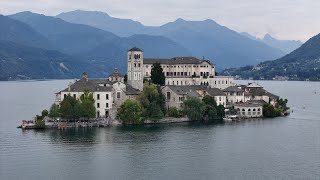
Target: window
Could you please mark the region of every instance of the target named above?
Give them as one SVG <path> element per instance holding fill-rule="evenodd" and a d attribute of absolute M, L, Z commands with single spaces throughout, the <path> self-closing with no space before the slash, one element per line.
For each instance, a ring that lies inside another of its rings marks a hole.
<path fill-rule="evenodd" d="M 117 92 L 117 99 L 120 99 L 121 98 L 120 93 L 121 92 Z"/>
<path fill-rule="evenodd" d="M 141 67 L 141 65 L 142 64 L 138 63 L 138 67 Z"/>
<path fill-rule="evenodd" d="M 106 100 L 110 99 L 109 98 L 109 94 L 106 94 Z"/>
<path fill-rule="evenodd" d="M 177 84 L 178 86 L 178 82 L 177 80 Z"/>
<path fill-rule="evenodd" d="M 66 98 L 66 96 L 68 95 L 64 94 L 64 98 Z"/>
<path fill-rule="evenodd" d="M 73 94 L 73 96 L 76 100 L 76 94 Z"/>
<path fill-rule="evenodd" d="M 169 76 L 169 72 L 166 72 L 166 75 Z"/>
<path fill-rule="evenodd" d="M 203 72 L 200 72 L 200 76 L 203 76 Z"/>
<path fill-rule="evenodd" d="M 167 100 L 170 100 L 171 98 L 171 93 L 169 92 L 167 92 Z"/>
<path fill-rule="evenodd" d="M 174 72 L 174 76 L 178 75 L 176 74 L 178 73 Z"/>
<path fill-rule="evenodd" d="M 100 108 L 100 103 L 97 103 L 97 108 Z"/>
<path fill-rule="evenodd" d="M 148 76 L 148 72 L 146 72 L 146 76 Z"/>
<path fill-rule="evenodd" d="M 184 72 L 184 76 L 187 76 L 187 72 Z"/>
<path fill-rule="evenodd" d="M 136 63 L 134 63 L 134 67 L 136 67 Z"/>
<path fill-rule="evenodd" d="M 109 103 L 106 103 L 106 108 L 110 107 L 109 106 Z"/>
<path fill-rule="evenodd" d="M 221 101 L 221 97 L 219 97 L 219 101 Z"/>
<path fill-rule="evenodd" d="M 97 94 L 97 100 L 101 99 L 100 98 L 100 94 Z"/>

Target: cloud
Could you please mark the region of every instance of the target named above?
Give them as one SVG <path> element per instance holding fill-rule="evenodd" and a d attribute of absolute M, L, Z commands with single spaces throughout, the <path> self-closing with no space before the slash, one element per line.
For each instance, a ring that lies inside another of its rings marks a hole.
<path fill-rule="evenodd" d="M 31 11 L 48 15 L 55 15 L 60 13 L 77 9 L 103 11 L 114 17 L 127 18 L 139 21 L 146 25 L 160 25 L 178 18 L 183 18 L 189 20 L 197 20 L 212 19 L 223 25 L 240 32 L 244 31 L 260 37 L 267 33 L 269 33 L 281 39 L 296 39 L 305 40 L 320 32 L 320 24 L 316 22 L 320 17 L 320 1 L 316 0 L 222 0 L 134 0 L 136 1 L 128 0 L 57 0 L 0 0 L 0 14 L 11 14 L 22 11 Z"/>

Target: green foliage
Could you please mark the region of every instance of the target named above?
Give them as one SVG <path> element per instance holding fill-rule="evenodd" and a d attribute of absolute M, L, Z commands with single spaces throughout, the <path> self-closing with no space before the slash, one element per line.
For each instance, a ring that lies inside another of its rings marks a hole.
<path fill-rule="evenodd" d="M 161 92 L 160 88 L 158 88 L 153 84 L 147 84 L 147 82 L 144 86 L 144 89 L 142 93 L 138 96 L 138 100 L 142 106 L 143 110 L 142 116 L 146 118 L 150 118 L 154 120 L 157 120 L 162 118 L 166 112 L 165 103 L 165 98 L 163 94 Z"/>
<path fill-rule="evenodd" d="M 45 128 L 45 122 L 42 120 L 36 120 L 35 125 L 35 127 L 40 129 Z"/>
<path fill-rule="evenodd" d="M 220 105 L 216 107 L 217 111 L 217 113 L 218 117 L 222 120 L 225 116 L 225 109 L 223 105 Z"/>
<path fill-rule="evenodd" d="M 287 107 L 288 100 L 286 99 L 282 99 L 282 98 L 278 100 L 277 103 L 277 107 L 281 109 L 283 111 L 285 111 L 289 109 L 289 107 Z"/>
<path fill-rule="evenodd" d="M 153 83 L 157 85 L 164 86 L 165 84 L 165 76 L 162 68 L 160 64 L 161 63 L 157 63 L 153 64 L 153 66 L 151 70 L 151 79 L 152 83 Z"/>
<path fill-rule="evenodd" d="M 206 95 L 207 96 L 204 96 L 202 100 L 205 104 L 210 106 L 215 107 L 217 106 L 217 104 L 214 98 L 214 97 Z"/>
<path fill-rule="evenodd" d="M 280 109 L 275 107 L 270 104 L 265 104 L 263 107 L 263 113 L 264 117 L 276 117 L 281 116 L 281 111 Z"/>
<path fill-rule="evenodd" d="M 80 117 L 79 110 L 79 103 L 81 103 L 69 94 L 64 99 L 60 104 L 60 109 L 61 117 L 67 119 L 76 119 Z"/>
<path fill-rule="evenodd" d="M 181 117 L 181 115 L 177 108 L 175 107 L 170 107 L 168 110 L 168 116 L 171 117 L 175 117 L 176 118 Z"/>
<path fill-rule="evenodd" d="M 218 114 L 218 109 L 217 104 L 214 98 L 214 97 L 206 95 L 207 96 L 204 96 L 202 100 L 205 104 L 205 111 L 204 120 L 214 122 L 218 122 L 222 121 L 222 117 L 220 116 L 218 116 L 222 114 L 220 114 L 221 109 L 220 108 L 222 107 L 219 107 L 219 115 Z"/>
<path fill-rule="evenodd" d="M 54 103 L 53 105 L 52 103 L 52 107 L 51 105 L 48 116 L 51 117 L 60 117 L 60 111 L 58 106 Z"/>
<path fill-rule="evenodd" d="M 206 104 L 204 102 L 197 98 L 193 97 L 186 99 L 184 102 L 183 110 L 186 115 L 187 115 L 189 119 L 194 121 L 195 120 L 203 120 L 205 113 L 206 108 Z"/>
<path fill-rule="evenodd" d="M 41 112 L 42 116 L 43 117 L 49 116 L 47 115 L 49 114 L 48 110 L 45 109 Z"/>
<path fill-rule="evenodd" d="M 123 103 L 122 103 L 118 110 L 117 117 L 121 120 L 122 120 L 124 124 L 139 124 L 143 123 L 143 120 L 141 116 L 142 114 L 142 108 L 138 101 L 132 100 L 127 100 Z"/>
<path fill-rule="evenodd" d="M 80 98 L 80 104 L 78 104 L 76 110 L 78 110 L 77 114 L 81 117 L 86 118 L 94 118 L 96 115 L 95 101 L 93 97 L 93 93 L 92 93 L 87 90 L 86 90 L 82 96 Z"/>

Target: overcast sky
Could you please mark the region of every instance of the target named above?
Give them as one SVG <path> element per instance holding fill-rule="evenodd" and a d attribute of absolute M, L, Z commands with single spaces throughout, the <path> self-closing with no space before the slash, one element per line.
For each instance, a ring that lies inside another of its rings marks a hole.
<path fill-rule="evenodd" d="M 320 0 L 0 0 L 0 14 L 7 15 L 22 11 L 30 11 L 47 15 L 56 15 L 60 13 L 78 9 L 102 11 L 107 13 L 112 16 L 122 18 L 128 18 L 139 21 L 145 25 L 160 25 L 181 18 L 188 20 L 200 20 L 211 19 L 216 21 L 220 24 L 228 27 L 239 32 L 247 32 L 253 35 L 260 37 L 267 33 L 281 39 L 298 39 L 304 41 L 317 34 L 320 33 Z"/>

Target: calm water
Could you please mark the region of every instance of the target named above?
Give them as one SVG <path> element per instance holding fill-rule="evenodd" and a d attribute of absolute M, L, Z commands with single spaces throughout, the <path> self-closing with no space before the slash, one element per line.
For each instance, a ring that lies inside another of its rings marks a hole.
<path fill-rule="evenodd" d="M 289 99 L 289 104 L 294 111 L 291 116 L 265 120 L 253 120 L 244 122 L 219 125 L 193 125 L 185 124 L 150 126 L 132 128 L 116 127 L 109 128 L 77 129 L 63 131 L 55 130 L 40 131 L 30 130 L 24 131 L 16 128 L 22 119 L 29 119 L 44 108 L 48 108 L 54 99 L 54 93 L 65 87 L 70 80 L 61 81 L 13 82 L 0 82 L 0 179 L 95 179 L 320 179 L 320 82 L 259 82 L 267 89 L 276 94 Z"/>

